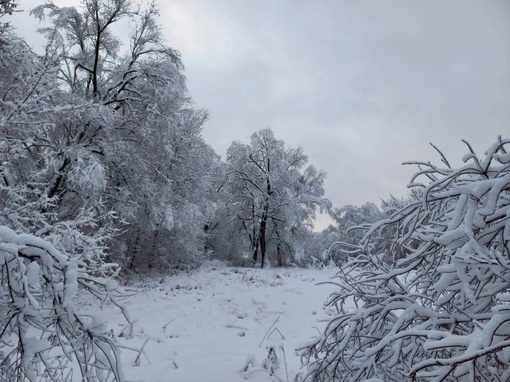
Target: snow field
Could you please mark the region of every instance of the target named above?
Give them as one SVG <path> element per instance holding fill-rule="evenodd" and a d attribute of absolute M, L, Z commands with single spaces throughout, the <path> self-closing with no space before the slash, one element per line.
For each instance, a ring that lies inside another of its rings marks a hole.
<path fill-rule="evenodd" d="M 125 377 L 127 382 L 185 382 L 292 381 L 300 367 L 300 359 L 294 349 L 319 333 L 315 328 L 322 328 L 324 323 L 317 320 L 325 316 L 323 303 L 334 289 L 332 284 L 315 285 L 319 282 L 328 281 L 337 269 L 280 269 L 231 268 L 219 263 L 210 263 L 191 273 L 165 277 L 163 282 L 154 281 L 139 287 L 140 292 L 124 301 L 135 324 L 131 328 L 127 327 L 118 310 L 110 306 L 98 313 L 116 335 L 122 335 L 118 342 L 123 346 L 121 355 Z M 268 361 L 268 348 L 273 345 L 277 360 L 272 362 Z M 273 375 L 267 370 L 273 369 Z"/>

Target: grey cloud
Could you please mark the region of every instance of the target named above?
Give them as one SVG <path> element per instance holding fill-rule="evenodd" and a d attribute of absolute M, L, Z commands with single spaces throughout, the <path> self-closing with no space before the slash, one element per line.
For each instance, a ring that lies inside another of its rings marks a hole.
<path fill-rule="evenodd" d="M 211 117 L 203 133 L 221 155 L 233 140 L 245 140 L 255 131 L 269 127 L 290 146 L 302 145 L 312 164 L 328 172 L 327 193 L 335 205 L 358 204 L 387 197 L 389 193 L 402 194 L 413 170 L 399 165 L 403 161 L 417 159 L 436 159 L 437 155 L 427 142 L 434 142 L 452 158 L 460 158 L 466 150 L 459 139 L 466 138 L 481 152 L 499 135 L 510 135 L 510 3 L 506 1 L 413 1 L 396 0 L 389 2 L 360 1 L 230 0 L 174 0 L 160 1 L 163 29 L 170 44 L 182 52 L 190 93 L 198 105 L 209 109 Z"/>
<path fill-rule="evenodd" d="M 186 58 L 191 91 L 196 100 L 211 110 L 212 118 L 205 131 L 219 151 L 223 151 L 230 141 L 248 136 L 252 131 L 271 126 L 279 138 L 292 145 L 302 144 L 312 163 L 328 171 L 328 194 L 335 204 L 358 203 L 387 196 L 390 192 L 402 194 L 412 169 L 401 168 L 400 161 L 437 158 L 427 142 L 433 142 L 455 157 L 460 157 L 465 150 L 459 140 L 466 137 L 482 150 L 500 134 L 510 133 L 510 49 L 506 49 L 510 34 L 510 4 L 505 2 L 412 2 L 396 1 L 383 3 L 335 1 L 306 2 L 302 1 L 212 1 L 207 4 L 212 19 L 216 14 L 233 38 L 231 49 L 239 49 L 233 56 L 223 56 L 224 67 L 214 74 L 222 79 L 219 87 L 217 78 L 204 81 L 207 65 L 200 57 Z"/>

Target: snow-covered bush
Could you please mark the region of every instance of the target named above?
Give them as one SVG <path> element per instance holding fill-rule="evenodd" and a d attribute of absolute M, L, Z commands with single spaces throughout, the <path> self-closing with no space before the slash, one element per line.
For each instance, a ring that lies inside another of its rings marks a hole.
<path fill-rule="evenodd" d="M 463 159 L 465 164 L 454 169 L 440 152 L 443 165 L 437 166 L 427 162 L 412 162 L 419 167 L 409 187 L 419 189 L 420 200 L 412 202 L 386 219 L 374 224 L 360 244 L 357 256 L 344 265 L 336 280 L 339 289 L 329 297 L 328 304 L 337 311 L 320 337 L 303 350 L 303 359 L 308 367 L 307 380 L 314 381 L 510 381 L 510 152 L 510 139 L 500 139 L 486 151 L 484 158 L 479 158 L 468 143 L 469 152 Z M 395 232 L 392 248 L 380 244 L 379 239 L 384 230 Z M 395 262 L 385 261 L 392 253 L 400 254 Z M 421 177 L 425 180 L 424 184 L 417 182 Z"/>
<path fill-rule="evenodd" d="M 100 320 L 89 313 L 82 311 L 74 304 L 78 292 L 82 296 L 87 295 L 103 303 L 110 301 L 118 305 L 127 318 L 126 312 L 117 301 L 120 293 L 115 282 L 109 279 L 92 276 L 87 262 L 79 258 L 70 258 L 59 251 L 47 241 L 29 234 L 17 234 L 6 226 L 0 226 L 0 380 L 13 382 L 30 381 L 64 381 L 77 380 L 75 374 L 79 374 L 82 381 L 90 382 L 123 381 L 119 360 L 119 355 L 114 339 Z"/>

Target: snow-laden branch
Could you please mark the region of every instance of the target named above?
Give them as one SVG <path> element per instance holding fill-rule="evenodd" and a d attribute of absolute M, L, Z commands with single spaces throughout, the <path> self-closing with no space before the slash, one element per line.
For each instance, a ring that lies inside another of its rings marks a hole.
<path fill-rule="evenodd" d="M 0 298 L 0 310 L 3 314 L 0 318 L 0 379 L 8 381 L 59 381 L 66 380 L 66 374 L 78 364 L 83 381 L 91 382 L 124 381 L 120 366 L 119 355 L 113 336 L 98 318 L 81 310 L 76 304 L 78 293 L 82 298 L 87 295 L 103 303 L 109 301 L 118 306 L 129 322 L 129 316 L 119 300 L 123 293 L 114 281 L 91 275 L 85 262 L 76 258 L 70 258 L 59 251 L 49 242 L 29 234 L 17 234 L 6 226 L 0 226 L 0 259 L 2 292 Z"/>
<path fill-rule="evenodd" d="M 420 198 L 372 226 L 356 250 L 348 249 L 351 259 L 337 276 L 338 289 L 326 302 L 337 310 L 321 337 L 303 350 L 303 359 L 308 365 L 307 379 L 315 381 L 362 381 L 373 378 L 383 381 L 510 381 L 510 299 L 508 293 L 510 286 L 510 157 L 508 150 L 510 139 L 500 139 L 486 151 L 484 158 L 477 158 L 471 146 L 462 167 L 453 168 L 440 151 L 443 168 L 426 162 L 418 163 L 419 171 L 413 176 L 411 185 L 423 190 L 416 193 Z M 429 179 L 423 185 L 415 180 L 419 178 Z"/>

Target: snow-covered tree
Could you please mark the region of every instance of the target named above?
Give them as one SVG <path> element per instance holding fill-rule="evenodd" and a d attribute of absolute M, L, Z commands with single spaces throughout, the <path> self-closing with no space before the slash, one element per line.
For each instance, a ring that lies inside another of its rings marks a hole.
<path fill-rule="evenodd" d="M 134 270 L 166 269 L 170 267 L 186 267 L 197 265 L 204 256 L 205 236 L 204 228 L 210 218 L 214 194 L 212 185 L 214 172 L 218 165 L 218 159 L 212 149 L 206 143 L 201 135 L 202 125 L 206 116 L 205 112 L 182 108 L 174 115 L 163 119 L 165 104 L 158 102 L 155 107 L 160 108 L 156 118 L 149 118 L 148 122 L 154 129 L 139 146 L 140 166 L 144 166 L 134 171 L 132 167 L 125 168 L 126 176 L 119 179 L 120 184 L 126 184 L 132 191 L 122 193 L 115 208 L 123 210 L 122 214 L 129 224 L 125 233 L 118 238 L 126 243 L 127 267 Z M 141 189 L 148 189 L 142 193 L 139 193 Z"/>
<path fill-rule="evenodd" d="M 457 168 L 451 166 L 441 153 L 443 166 L 413 161 L 420 169 L 412 179 L 410 187 L 418 189 L 419 198 L 373 226 L 361 242 L 355 257 L 343 266 L 336 279 L 338 290 L 331 295 L 327 303 L 336 311 L 321 336 L 303 350 L 303 360 L 308 366 L 307 380 L 314 381 L 509 381 L 510 375 L 510 237 L 510 139 L 499 139 L 479 158 L 468 143 L 469 152 L 463 159 L 465 164 Z M 379 244 L 378 236 L 389 227 L 395 234 L 392 248 Z M 395 262 L 385 261 L 391 251 L 397 251 L 406 255 Z"/>
<path fill-rule="evenodd" d="M 113 231 L 109 224 L 97 225 L 102 205 L 100 194 L 105 186 L 103 168 L 91 155 L 87 147 L 70 138 L 69 121 L 82 119 L 86 114 L 95 115 L 96 106 L 69 95 L 64 96 L 58 85 L 59 58 L 49 49 L 44 56 L 37 56 L 26 43 L 16 35 L 13 29 L 4 25 L 0 32 L 0 184 L 0 291 L 0 379 L 4 381 L 64 381 L 81 372 L 83 381 L 122 381 L 118 363 L 118 354 L 114 340 L 101 322 L 89 314 L 83 314 L 74 304 L 77 290 L 103 302 L 116 299 L 117 289 L 111 278 L 116 272 L 116 265 L 105 262 L 106 244 Z M 1 2 L 0 13 L 11 13 L 15 2 Z M 68 167 L 65 189 L 61 187 L 63 182 L 63 170 Z"/>
<path fill-rule="evenodd" d="M 343 262 L 342 257 L 345 255 L 339 250 L 337 250 L 333 244 L 341 241 L 342 235 L 338 228 L 334 225 L 330 225 L 321 231 L 316 232 L 312 230 L 306 231 L 301 233 L 301 240 L 304 256 L 302 263 L 308 265 L 315 267 L 322 267 L 332 264 L 339 264 Z"/>
<path fill-rule="evenodd" d="M 338 226 L 343 235 L 342 241 L 351 244 L 357 244 L 364 236 L 370 225 L 384 218 L 383 212 L 372 202 L 368 202 L 359 207 L 351 205 L 347 205 L 340 208 L 335 208 L 332 213 L 331 216 Z"/>
<path fill-rule="evenodd" d="M 38 56 L 34 54 L 24 41 L 16 36 L 10 29 L 2 34 L 0 48 L 0 88 L 2 92 L 0 103 L 0 196 L 0 207 L 3 213 L 0 218 L 0 224 L 7 224 L 17 230 L 25 232 L 49 231 L 54 211 L 50 211 L 58 202 L 57 190 L 61 180 L 59 169 L 67 161 L 63 158 L 63 143 L 67 137 L 56 133 L 54 121 L 65 115 L 71 117 L 85 108 L 81 103 L 71 104 L 74 99 L 63 100 L 56 84 L 56 77 L 58 70 L 58 63 L 52 55 Z M 74 217 L 83 216 L 83 209 L 77 208 Z M 74 184 L 77 189 L 79 177 L 74 177 Z M 81 166 L 75 165 L 75 171 Z"/>
<path fill-rule="evenodd" d="M 336 223 L 338 227 L 340 234 L 336 243 L 330 249 L 331 255 L 342 262 L 346 259 L 345 254 L 341 255 L 342 247 L 346 249 L 352 245 L 357 245 L 363 238 L 374 223 L 392 215 L 411 203 L 419 200 L 418 194 L 419 190 L 414 189 L 408 196 L 398 198 L 392 195 L 388 198 L 381 201 L 381 208 L 377 207 L 374 203 L 368 202 L 359 207 L 351 205 L 347 205 L 340 208 L 336 208 L 332 211 L 331 216 Z M 393 245 L 396 226 L 387 226 L 378 236 L 377 241 L 381 251 L 383 251 L 382 246 L 385 246 L 387 255 L 384 261 L 393 262 L 405 255 L 403 252 L 398 250 L 389 250 Z"/>
<path fill-rule="evenodd" d="M 54 180 L 44 180 L 50 184 L 46 196 L 55 202 L 51 211 L 58 213 L 58 218 L 72 220 L 83 206 L 93 206 L 97 212 L 95 224 L 99 228 L 111 226 L 117 229 L 115 239 L 109 240 L 112 255 L 128 269 L 159 269 L 188 261 L 193 264 L 203 252 L 204 242 L 203 232 L 209 200 L 202 195 L 209 191 L 209 179 L 217 160 L 213 151 L 202 139 L 201 129 L 207 115 L 204 111 L 194 109 L 186 90 L 182 63 L 178 52 L 166 45 L 157 22 L 158 10 L 153 2 L 144 7 L 126 0 L 85 0 L 79 8 L 59 7 L 50 1 L 32 11 L 38 18 L 49 18 L 50 26 L 41 30 L 47 38 L 47 54 L 55 58 L 56 73 L 52 86 L 61 94 L 59 98 L 76 107 L 74 112 L 59 113 L 47 123 L 47 152 L 56 158 L 46 162 L 53 167 Z M 121 39 L 115 34 L 116 28 L 128 21 L 131 27 L 127 49 L 122 49 Z"/>
<path fill-rule="evenodd" d="M 58 87 L 59 57 L 49 48 L 43 56 L 36 55 L 24 41 L 16 36 L 12 29 L 6 29 L 1 37 L 0 52 L 0 88 L 2 92 L 0 106 L 0 223 L 9 226 L 17 232 L 32 233 L 51 241 L 64 254 L 84 257 L 99 267 L 105 254 L 105 244 L 113 232 L 109 213 L 102 208 L 104 204 L 101 197 L 106 185 L 105 168 L 94 151 L 98 148 L 81 129 L 72 130 L 73 123 L 96 126 L 109 116 L 102 107 L 65 92 Z M 100 220 L 105 221 L 98 226 Z"/>
<path fill-rule="evenodd" d="M 210 218 L 210 180 L 217 158 L 200 134 L 206 116 L 204 111 L 194 109 L 186 91 L 179 54 L 164 45 L 156 21 L 157 11 L 153 4 L 141 8 L 129 1 L 82 1 L 82 8 L 60 8 L 50 2 L 34 10 L 37 16 L 50 18 L 51 26 L 43 30 L 47 38 L 45 54 L 38 55 L 4 23 L 0 28 L 0 211 L 0 260 L 2 282 L 0 344 L 0 380 L 67 380 L 69 367 L 80 365 L 83 381 L 121 380 L 114 342 L 99 321 L 81 313 L 72 303 L 76 289 L 107 302 L 115 293 L 115 284 L 110 280 L 120 269 L 108 259 L 114 258 L 141 270 L 193 260 L 204 253 L 204 225 Z M 113 32 L 115 24 L 124 19 L 134 21 L 130 49 L 123 53 Z M 0 16 L 11 13 L 16 2 L 1 1 Z"/>
<path fill-rule="evenodd" d="M 421 199 L 422 195 L 420 189 L 412 188 L 410 193 L 402 197 L 397 197 L 391 194 L 390 197 L 381 201 L 381 209 L 386 217 L 393 215 L 396 212 L 404 208 L 410 204 L 417 201 Z"/>
<path fill-rule="evenodd" d="M 249 250 L 255 263 L 260 251 L 262 267 L 269 247 L 274 248 L 276 264 L 283 265 L 285 256 L 296 262 L 302 255 L 303 251 L 298 239 L 300 231 L 312 226 L 316 211 L 329 209 L 331 203 L 323 197 L 325 172 L 316 170 L 312 165 L 305 168 L 307 158 L 302 149 L 286 149 L 283 141 L 277 140 L 269 128 L 253 134 L 249 146 L 235 141 L 227 151 L 227 180 L 222 188 L 226 202 L 228 220 L 232 226 L 228 229 L 242 233 L 247 238 Z"/>

